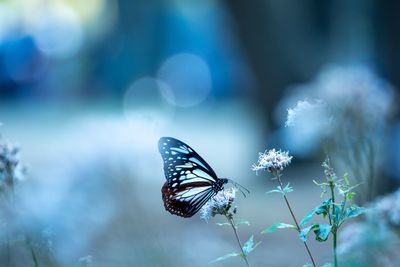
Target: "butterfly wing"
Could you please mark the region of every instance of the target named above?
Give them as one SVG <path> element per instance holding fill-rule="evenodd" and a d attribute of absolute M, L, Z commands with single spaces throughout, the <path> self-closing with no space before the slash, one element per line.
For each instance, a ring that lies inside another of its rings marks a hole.
<path fill-rule="evenodd" d="M 188 145 L 172 137 L 162 137 L 159 141 L 159 150 L 164 162 L 164 172 L 167 180 L 161 190 L 165 208 L 171 213 L 183 217 L 190 217 L 197 213 L 200 208 L 216 193 L 213 186 L 219 180 L 210 166 Z"/>
<path fill-rule="evenodd" d="M 168 182 L 166 182 L 162 188 L 162 198 L 164 202 L 164 206 L 166 210 L 173 214 L 183 217 L 191 217 L 199 211 L 200 209 L 215 193 L 210 186 L 198 187 L 182 187 L 178 189 L 181 191 L 175 191 L 168 186 Z"/>
<path fill-rule="evenodd" d="M 217 176 L 213 170 L 203 158 L 199 155 L 189 146 L 181 141 L 171 137 L 161 137 L 158 144 L 159 151 L 163 159 L 164 163 L 164 172 L 167 180 L 172 180 L 177 177 L 173 174 L 177 171 L 181 172 L 182 170 L 189 171 L 203 172 L 209 176 L 204 178 L 212 180 L 214 183 L 218 180 Z"/>

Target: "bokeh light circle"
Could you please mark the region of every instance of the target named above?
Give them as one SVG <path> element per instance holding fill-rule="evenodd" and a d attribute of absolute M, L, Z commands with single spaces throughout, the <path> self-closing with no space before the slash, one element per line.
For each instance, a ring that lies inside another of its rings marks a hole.
<path fill-rule="evenodd" d="M 181 53 L 168 58 L 161 66 L 158 73 L 158 79 L 163 81 L 168 85 L 172 92 L 172 94 L 162 91 L 164 98 L 173 105 L 180 107 L 189 107 L 197 105 L 204 101 L 210 93 L 212 84 L 211 74 L 207 63 L 200 57 L 196 55 L 187 53 Z"/>
<path fill-rule="evenodd" d="M 30 29 L 40 50 L 48 55 L 62 58 L 71 56 L 78 52 L 83 42 L 83 31 L 81 23 L 77 15 L 74 10 L 65 5 L 57 5 L 50 7 L 47 14 L 33 23 Z"/>

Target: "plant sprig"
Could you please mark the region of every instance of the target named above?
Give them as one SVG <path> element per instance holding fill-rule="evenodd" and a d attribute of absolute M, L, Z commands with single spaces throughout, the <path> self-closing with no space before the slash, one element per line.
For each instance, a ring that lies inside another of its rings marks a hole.
<path fill-rule="evenodd" d="M 327 194 L 330 194 L 329 198 L 324 199 L 321 204 L 306 214 L 299 225 L 303 228 L 300 232 L 300 240 L 307 241 L 309 233 L 312 232 L 315 234 L 315 239 L 320 242 L 325 242 L 331 234 L 333 238 L 333 248 L 334 266 L 338 267 L 337 252 L 337 236 L 339 228 L 347 221 L 360 215 L 365 212 L 365 208 L 350 203 L 356 193 L 353 191 L 359 184 L 352 186 L 349 182 L 348 175 L 344 173 L 343 178 L 339 179 L 335 173 L 328 157 L 327 157 L 322 164 L 325 176 L 325 181 L 320 183 L 314 181 L 315 184 L 320 187 L 322 192 L 321 197 L 323 197 Z M 308 222 L 316 215 L 322 215 L 323 218 L 329 221 L 326 223 L 313 223 L 307 226 Z M 337 193 L 341 196 L 341 200 L 339 201 L 335 193 Z"/>
<path fill-rule="evenodd" d="M 282 181 L 282 173 L 283 169 L 289 165 L 291 161 L 292 157 L 288 152 L 278 151 L 274 149 L 267 151 L 263 153 L 259 153 L 259 158 L 257 164 L 253 164 L 252 169 L 257 172 L 261 170 L 265 170 L 269 172 L 273 175 L 272 180 L 276 180 L 278 182 L 278 186 L 274 189 L 267 192 L 268 193 L 279 193 L 283 195 L 284 200 L 293 220 L 295 225 L 284 223 L 277 223 L 268 228 L 264 229 L 261 233 L 271 233 L 278 229 L 289 228 L 297 230 L 300 234 L 301 229 L 292 207 L 287 197 L 287 193 L 293 192 L 293 189 L 288 182 L 285 187 Z M 303 240 L 304 245 L 308 255 L 314 267 L 316 267 L 316 263 L 308 246 L 306 240 Z"/>

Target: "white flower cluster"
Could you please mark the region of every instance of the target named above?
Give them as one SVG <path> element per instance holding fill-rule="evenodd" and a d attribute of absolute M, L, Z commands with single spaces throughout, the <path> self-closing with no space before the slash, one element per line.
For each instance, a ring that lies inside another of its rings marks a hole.
<path fill-rule="evenodd" d="M 286 102 L 286 107 L 291 106 L 300 99 L 309 98 L 314 99 L 318 99 L 316 103 L 321 101 L 331 108 L 335 115 L 339 115 L 348 116 L 348 112 L 355 112 L 369 123 L 374 123 L 377 119 L 381 120 L 382 118 L 387 116 L 393 103 L 394 91 L 391 85 L 386 81 L 382 79 L 371 69 L 366 66 L 328 66 L 323 69 L 314 80 L 309 83 L 297 86 L 292 89 L 292 94 L 283 100 Z"/>
<path fill-rule="evenodd" d="M 400 226 L 400 188 L 396 192 L 380 198 L 371 204 L 369 208 L 370 212 L 370 216 L 374 218 L 379 218 L 379 220 L 387 223 L 394 226 Z"/>
<path fill-rule="evenodd" d="M 344 111 L 351 110 L 363 116 L 367 123 L 376 120 L 380 120 L 388 114 L 390 107 L 393 103 L 393 89 L 388 82 L 382 79 L 371 69 L 366 66 L 335 66 L 329 67 L 322 71 L 314 84 L 314 89 L 319 96 L 329 102 L 331 105 Z"/>
<path fill-rule="evenodd" d="M 225 215 L 230 209 L 235 199 L 236 192 L 236 188 L 231 188 L 229 189 L 223 190 L 219 192 L 213 197 L 201 208 L 200 213 L 200 218 L 205 220 L 207 221 L 210 217 L 214 217 L 217 214 Z"/>
<path fill-rule="evenodd" d="M 388 82 L 380 78 L 372 69 L 362 66 L 328 66 L 319 73 L 316 78 L 308 83 L 295 86 L 290 88 L 289 93 L 279 104 L 277 113 L 281 122 L 285 122 L 285 127 L 282 132 L 283 140 L 293 153 L 306 155 L 316 151 L 324 139 L 334 140 L 340 145 L 343 141 L 343 130 L 349 135 L 367 132 L 371 134 L 378 134 L 384 132 L 380 129 L 385 126 L 386 119 L 393 112 L 395 101 L 393 88 Z M 288 110 L 287 117 L 282 116 Z"/>
<path fill-rule="evenodd" d="M 259 158 L 257 164 L 253 164 L 252 166 L 252 170 L 257 172 L 260 170 L 266 170 L 270 172 L 278 170 L 282 170 L 291 163 L 292 156 L 289 156 L 289 153 L 280 150 L 278 151 L 274 149 L 267 151 L 263 153 L 259 153 Z"/>

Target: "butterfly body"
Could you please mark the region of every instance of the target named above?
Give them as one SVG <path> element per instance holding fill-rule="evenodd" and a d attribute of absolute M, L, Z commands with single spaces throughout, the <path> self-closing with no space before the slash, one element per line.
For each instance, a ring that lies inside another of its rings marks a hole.
<path fill-rule="evenodd" d="M 167 180 L 161 190 L 163 200 L 165 209 L 171 213 L 183 217 L 191 217 L 212 197 L 222 190 L 228 181 L 226 178 L 219 178 L 205 160 L 200 157 L 191 147 L 181 141 L 171 137 L 161 137 L 158 144 L 159 151 L 163 159 L 164 167 L 164 173 Z"/>

